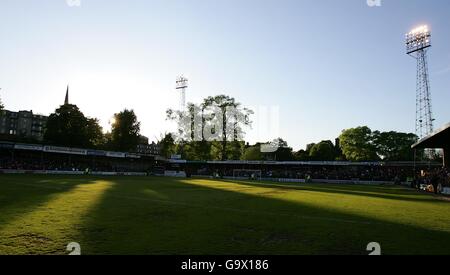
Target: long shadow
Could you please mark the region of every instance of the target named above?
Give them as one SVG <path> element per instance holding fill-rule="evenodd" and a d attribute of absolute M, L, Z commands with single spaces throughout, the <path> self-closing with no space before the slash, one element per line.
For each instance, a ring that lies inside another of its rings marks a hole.
<path fill-rule="evenodd" d="M 356 186 L 354 185 L 348 186 L 321 184 L 304 184 L 300 186 L 296 185 L 280 183 L 263 183 L 257 182 L 228 180 L 228 182 L 249 186 L 268 188 L 272 189 L 275 188 L 283 190 L 292 190 L 327 193 L 359 196 L 393 200 L 413 202 L 428 202 L 432 201 L 438 203 L 449 203 L 442 200 L 438 200 L 429 194 L 425 194 L 404 188 L 382 188 L 370 186 Z"/>
<path fill-rule="evenodd" d="M 101 200 L 91 212 L 79 232 L 79 240 L 84 254 L 149 254 L 180 255 L 191 254 L 202 255 L 231 254 L 268 254 L 273 255 L 298 254 L 369 254 L 365 250 L 368 243 L 376 241 L 380 243 L 385 254 L 447 254 L 450 250 L 450 232 L 442 231 L 384 221 L 374 218 L 369 218 L 293 202 L 242 193 L 237 190 L 223 190 L 208 186 L 195 184 L 186 180 L 162 178 L 108 178 L 116 183 L 113 187 L 104 193 Z"/>
<path fill-rule="evenodd" d="M 46 203 L 53 197 L 62 193 L 69 192 L 82 182 L 76 181 L 65 177 L 55 176 L 50 177 L 37 175 L 0 175 L 0 230 L 7 225 L 9 220 L 15 219 L 24 214 L 31 212 L 36 208 Z"/>
<path fill-rule="evenodd" d="M 84 218 L 83 210 L 89 209 L 90 204 L 99 200 L 96 195 L 100 196 L 103 189 L 109 187 L 109 183 L 104 181 L 98 182 L 99 178 L 83 176 L 72 177 L 66 176 L 47 176 L 15 175 L 13 176 L 1 177 L 0 188 L 0 235 L 0 254 L 66 254 L 65 249 L 68 243 L 72 241 L 72 237 L 77 228 L 80 219 Z"/>

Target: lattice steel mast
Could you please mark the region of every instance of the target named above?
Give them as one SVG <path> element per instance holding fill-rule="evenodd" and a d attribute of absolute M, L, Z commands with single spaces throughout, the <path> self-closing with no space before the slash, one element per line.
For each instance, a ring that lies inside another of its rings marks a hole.
<path fill-rule="evenodd" d="M 422 26 L 415 29 L 406 35 L 406 42 L 407 54 L 413 57 L 417 60 L 417 75 L 416 98 L 416 134 L 420 139 L 425 137 L 432 133 L 434 129 L 433 124 L 434 120 L 432 110 L 430 83 L 428 70 L 427 51 L 431 46 L 431 33 L 427 26 Z"/>

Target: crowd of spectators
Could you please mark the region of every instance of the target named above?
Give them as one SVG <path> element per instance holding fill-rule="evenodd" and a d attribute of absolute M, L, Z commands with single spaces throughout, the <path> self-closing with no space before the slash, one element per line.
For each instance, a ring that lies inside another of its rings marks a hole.
<path fill-rule="evenodd" d="M 217 176 L 224 177 L 236 177 L 236 171 L 240 170 L 239 176 L 246 175 L 258 178 L 269 178 L 319 180 L 377 181 L 382 182 L 392 182 L 397 184 L 410 183 L 412 187 L 435 192 L 439 192 L 445 187 L 450 187 L 450 174 L 448 170 L 435 166 L 416 167 L 409 165 L 323 165 L 247 165 L 213 164 L 195 164 L 174 165 L 168 164 L 160 169 L 186 171 L 187 175 Z M 86 156 L 72 156 L 57 154 L 39 154 L 28 152 L 17 152 L 13 154 L 0 154 L 0 170 L 24 170 L 73 171 L 114 172 L 147 172 L 152 173 L 156 166 L 154 160 L 127 159 Z"/>
<path fill-rule="evenodd" d="M 189 173 L 193 175 L 224 177 L 240 177 L 272 179 L 291 179 L 314 180 L 333 180 L 356 181 L 366 181 L 389 182 L 397 184 L 411 184 L 412 187 L 426 189 L 434 185 L 433 191 L 439 192 L 444 187 L 450 187 L 450 175 L 449 171 L 439 166 L 425 166 L 415 167 L 411 165 L 329 165 L 273 166 L 244 166 L 234 165 L 212 166 L 208 165 L 204 165 L 192 167 L 188 167 Z"/>
<path fill-rule="evenodd" d="M 144 161 L 132 159 L 125 159 L 87 156 L 70 156 L 55 154 L 47 154 L 38 156 L 34 154 L 17 154 L 13 156 L 9 155 L 0 157 L 0 170 L 21 170 L 38 171 L 42 170 L 53 171 L 85 171 L 87 170 L 97 172 L 147 172 L 153 166 L 153 162 L 149 161 Z"/>
<path fill-rule="evenodd" d="M 444 187 L 450 187 L 450 171 L 445 168 L 437 168 L 435 169 L 431 169 L 427 171 L 423 170 L 416 174 L 414 179 L 411 184 L 413 188 L 433 192 L 437 194 L 441 192 Z"/>
<path fill-rule="evenodd" d="M 340 180 L 353 180 L 376 181 L 406 181 L 408 177 L 414 176 L 414 167 L 390 166 L 347 166 L 317 165 L 305 165 L 303 166 L 262 166 L 244 167 L 234 166 L 220 167 L 212 167 L 204 166 L 194 170 L 190 173 L 198 175 L 210 175 L 218 173 L 226 177 L 232 177 L 236 175 L 236 170 L 242 169 L 257 171 L 259 170 L 262 178 L 276 178 L 299 179 L 304 179 L 308 178 L 313 179 Z"/>

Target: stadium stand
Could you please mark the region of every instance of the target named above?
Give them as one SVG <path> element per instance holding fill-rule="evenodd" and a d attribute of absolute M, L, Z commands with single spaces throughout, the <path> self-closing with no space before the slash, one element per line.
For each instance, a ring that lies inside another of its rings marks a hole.
<path fill-rule="evenodd" d="M 411 162 L 362 162 L 358 163 L 348 162 L 281 162 L 239 161 L 219 161 L 197 162 L 190 162 L 182 160 L 169 160 L 166 165 L 167 170 L 181 171 L 186 170 L 188 175 L 208 177 L 215 175 L 219 175 L 223 178 L 235 178 L 237 170 L 257 171 L 261 171 L 261 179 L 265 180 L 286 181 L 293 181 L 304 182 L 309 180 L 313 182 L 360 183 L 392 183 L 413 185 L 414 179 L 418 179 L 436 173 L 433 171 L 441 171 L 441 165 L 438 163 L 422 162 L 417 163 Z M 251 178 L 251 172 L 248 175 L 240 178 Z"/>
<path fill-rule="evenodd" d="M 253 179 L 286 182 L 352 183 L 365 184 L 404 184 L 419 189 L 426 189 L 432 187 L 435 192 L 441 191 L 450 193 L 449 173 L 441 164 L 426 162 L 362 162 L 358 163 L 348 162 L 287 162 L 265 161 L 203 161 L 165 160 L 152 157 L 120 152 L 112 152 L 84 149 L 4 142 L 0 142 L 0 173 L 41 173 L 82 174 L 87 172 L 95 174 L 118 174 L 131 173 L 137 175 L 159 175 L 183 177 L 218 177 L 228 179 Z"/>
<path fill-rule="evenodd" d="M 443 149 L 444 153 L 443 165 L 448 168 L 450 167 L 450 122 L 432 134 L 422 139 L 412 146 L 413 149 L 437 149 L 435 148 Z"/>
<path fill-rule="evenodd" d="M 52 171 L 81 172 L 85 171 L 104 172 L 147 172 L 151 171 L 157 162 L 154 157 L 118 152 L 113 152 L 73 148 L 26 144 L 19 144 L 4 142 L 0 142 L 0 171 L 10 170 L 37 171 Z"/>
<path fill-rule="evenodd" d="M 422 149 L 442 149 L 444 157 L 443 158 L 443 169 L 436 169 L 423 174 L 422 177 L 417 178 L 420 182 L 419 181 L 418 185 L 427 186 L 432 186 L 435 193 L 442 191 L 442 193 L 450 195 L 450 176 L 449 172 L 450 164 L 450 123 L 448 123 L 430 135 L 422 139 L 412 146 L 413 150 Z M 442 190 L 440 190 L 439 185 L 442 184 Z"/>

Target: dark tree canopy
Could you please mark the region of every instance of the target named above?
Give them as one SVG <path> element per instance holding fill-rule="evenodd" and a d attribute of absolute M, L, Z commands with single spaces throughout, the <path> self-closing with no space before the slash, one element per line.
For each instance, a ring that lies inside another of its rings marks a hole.
<path fill-rule="evenodd" d="M 49 116 L 46 127 L 44 138 L 46 142 L 51 144 L 72 147 L 95 147 L 102 138 L 102 128 L 98 125 L 98 120 L 85 117 L 76 105 L 67 104 L 62 106 Z"/>
<path fill-rule="evenodd" d="M 309 154 L 306 150 L 300 150 L 294 153 L 294 159 L 297 161 L 308 161 L 310 159 Z"/>
<path fill-rule="evenodd" d="M 261 152 L 261 144 L 257 144 L 254 146 L 250 146 L 245 149 L 243 154 L 241 158 L 242 160 L 251 161 L 258 161 L 263 159 L 263 155 Z"/>
<path fill-rule="evenodd" d="M 176 146 L 175 141 L 172 135 L 170 134 L 165 134 L 158 143 L 158 144 L 160 148 L 160 152 L 163 157 L 169 158 L 174 154 L 176 153 Z"/>
<path fill-rule="evenodd" d="M 140 123 L 138 120 L 136 115 L 133 110 L 129 110 L 125 109 L 125 110 L 121 112 L 114 115 L 114 122 L 112 126 L 111 137 L 111 143 L 114 150 L 121 151 L 134 151 L 139 143 L 140 133 Z"/>
<path fill-rule="evenodd" d="M 267 152 L 262 155 L 264 155 L 264 159 L 268 160 L 283 161 L 290 161 L 294 160 L 294 158 L 293 149 L 288 145 L 287 141 L 286 141 L 281 138 L 278 138 L 269 143 L 274 149 L 277 149 L 273 152 Z"/>
<path fill-rule="evenodd" d="M 202 103 L 197 105 L 192 103 L 187 104 L 186 111 L 166 110 L 167 119 L 177 122 L 179 128 L 176 136 L 178 145 L 177 152 L 187 159 L 204 160 L 212 159 L 217 160 L 238 159 L 242 156 L 244 149 L 243 137 L 245 133 L 243 129 L 251 126 L 250 115 L 254 113 L 247 108 L 243 108 L 234 98 L 224 95 L 205 98 Z"/>
<path fill-rule="evenodd" d="M 393 131 L 389 132 L 383 132 L 375 131 L 373 136 L 375 147 L 376 145 L 378 155 L 380 155 L 384 160 L 389 161 L 410 161 L 414 160 L 414 153 L 410 146 L 417 142 L 418 138 L 415 134 L 409 133 L 401 133 Z"/>
<path fill-rule="evenodd" d="M 250 126 L 252 122 L 247 118 L 254 113 L 250 110 L 245 108 L 241 108 L 241 103 L 237 102 L 234 98 L 224 95 L 220 95 L 206 98 L 202 104 L 204 110 L 212 109 L 213 110 L 220 110 L 221 114 L 215 114 L 210 122 L 221 115 L 219 126 L 220 129 L 213 128 L 216 132 L 218 139 L 221 143 L 220 158 L 222 160 L 226 160 L 233 156 L 228 155 L 229 151 L 228 144 L 233 144 L 228 141 L 237 141 L 241 140 L 243 133 L 243 127 Z M 234 144 L 234 149 L 237 149 L 236 144 Z M 233 110 L 232 114 L 229 110 Z M 234 155 L 237 153 L 234 150 Z M 229 130 L 232 129 L 232 132 Z"/>
<path fill-rule="evenodd" d="M 104 134 L 103 135 L 103 130 L 102 128 L 99 124 L 99 120 L 95 118 L 88 118 L 87 121 L 87 134 L 91 145 L 96 148 L 101 148 L 106 142 L 106 138 Z"/>
<path fill-rule="evenodd" d="M 335 148 L 334 144 L 330 141 L 329 140 L 327 141 L 323 141 L 317 144 L 316 144 L 310 148 L 309 155 L 311 159 L 311 160 L 320 161 L 332 161 L 336 160 L 337 157 Z"/>

